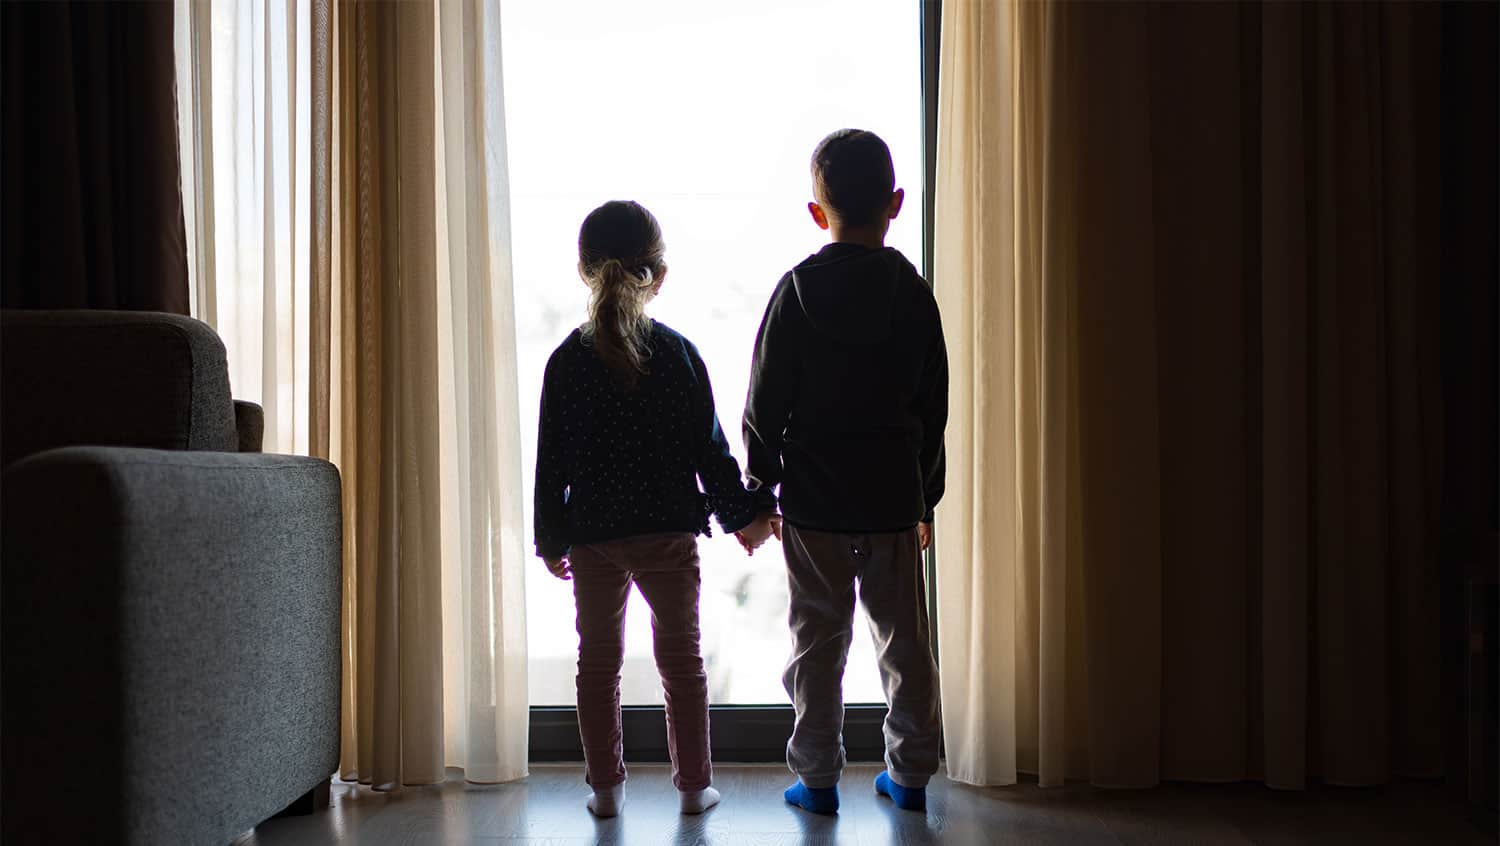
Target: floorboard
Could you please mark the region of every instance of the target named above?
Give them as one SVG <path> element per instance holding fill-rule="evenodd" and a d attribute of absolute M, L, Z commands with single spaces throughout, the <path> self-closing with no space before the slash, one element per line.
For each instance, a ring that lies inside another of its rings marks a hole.
<path fill-rule="evenodd" d="M 786 806 L 779 793 L 792 780 L 783 767 L 771 765 L 720 765 L 714 778 L 725 799 L 719 807 L 699 817 L 679 815 L 669 769 L 661 764 L 632 766 L 624 812 L 613 820 L 596 820 L 583 806 L 588 793 L 579 765 L 535 765 L 529 779 L 505 785 L 467 785 L 454 770 L 445 784 L 382 792 L 335 780 L 329 809 L 310 816 L 270 820 L 237 840 L 235 846 L 478 844 L 498 846 L 885 846 L 1024 844 L 1265 844 L 1269 846 L 1340 843 L 1493 844 L 1493 840 L 1470 826 L 1437 784 L 1405 783 L 1365 790 L 1319 787 L 1296 793 L 1272 791 L 1255 784 L 1203 785 L 1171 784 L 1147 791 L 1104 791 L 1081 785 L 1044 789 L 1030 783 L 1004 788 L 974 788 L 937 778 L 930 789 L 927 814 L 902 812 L 872 792 L 877 765 L 852 765 L 846 772 L 841 791 L 842 811 L 835 817 L 820 817 Z"/>

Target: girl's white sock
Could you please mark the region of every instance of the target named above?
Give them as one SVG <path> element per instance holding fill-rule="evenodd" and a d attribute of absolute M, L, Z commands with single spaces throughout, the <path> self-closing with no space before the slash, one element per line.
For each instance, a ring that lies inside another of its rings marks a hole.
<path fill-rule="evenodd" d="M 711 786 L 701 790 L 687 791 L 680 791 L 681 812 L 685 814 L 700 814 L 719 803 L 721 797 L 719 792 Z"/>
<path fill-rule="evenodd" d="M 617 816 L 624 804 L 624 783 L 605 788 L 596 788 L 587 802 L 588 809 L 597 816 L 606 818 Z"/>

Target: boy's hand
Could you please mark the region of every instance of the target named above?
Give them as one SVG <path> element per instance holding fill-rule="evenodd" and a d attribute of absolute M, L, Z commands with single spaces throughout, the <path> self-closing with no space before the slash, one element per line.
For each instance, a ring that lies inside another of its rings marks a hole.
<path fill-rule="evenodd" d="M 543 559 L 548 570 L 558 579 L 566 581 L 572 578 L 569 558 L 565 556 L 555 559 Z"/>
<path fill-rule="evenodd" d="M 760 515 L 748 526 L 736 532 L 736 536 L 749 556 L 763 544 L 772 535 L 781 540 L 781 517 L 776 514 L 767 512 Z"/>
<path fill-rule="evenodd" d="M 926 551 L 931 543 L 932 535 L 932 523 L 928 522 L 922 522 L 917 525 L 917 534 L 919 542 L 919 550 Z"/>

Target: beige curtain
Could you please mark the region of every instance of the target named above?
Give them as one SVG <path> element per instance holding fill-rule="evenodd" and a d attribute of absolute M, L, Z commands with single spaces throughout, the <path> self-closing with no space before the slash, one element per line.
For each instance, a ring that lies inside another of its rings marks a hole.
<path fill-rule="evenodd" d="M 287 0 L 277 3 L 216 3 L 205 0 L 174 0 L 174 18 L 178 105 L 178 133 L 187 236 L 191 314 L 213 326 L 226 344 L 231 383 L 236 398 L 261 403 L 265 413 L 264 449 L 269 452 L 312 454 L 311 405 L 317 402 L 309 368 L 313 360 L 312 305 L 316 297 L 311 260 L 311 193 L 328 178 L 313 171 L 313 32 L 329 20 L 331 0 Z"/>
<path fill-rule="evenodd" d="M 235 394 L 266 406 L 266 450 L 328 455 L 341 469 L 344 486 L 344 685 L 341 775 L 381 787 L 438 782 L 455 766 L 472 782 L 506 781 L 526 775 L 528 721 L 520 458 L 498 3 L 493 0 L 388 3 L 321 0 L 226 4 L 177 0 L 177 68 L 194 313 L 216 326 L 227 345 Z"/>
<path fill-rule="evenodd" d="M 334 367 L 334 456 L 345 474 L 345 687 L 343 775 L 380 787 L 441 782 L 445 766 L 462 767 L 468 781 L 495 782 L 525 776 L 528 726 L 517 394 L 514 355 L 498 3 L 477 1 L 449 3 L 340 3 L 337 21 L 338 241 Z"/>
<path fill-rule="evenodd" d="M 938 614 L 948 772 L 954 779 L 979 784 L 1013 784 L 1018 770 L 1038 773 L 1043 784 L 1062 783 L 1070 742 L 1083 734 L 1082 611 L 1076 480 L 1077 423 L 1071 397 L 1072 297 L 1067 287 L 1044 282 L 1066 276 L 1072 225 L 1061 184 L 1070 157 L 1049 96 L 1060 84 L 1056 43 L 1058 6 L 1050 3 L 950 3 L 944 5 L 941 36 L 938 171 L 936 185 L 934 279 L 950 352 L 949 480 L 936 539 Z"/>
<path fill-rule="evenodd" d="M 1434 11 L 1418 5 L 954 3 L 943 6 L 935 284 L 948 328 L 953 373 L 950 489 L 937 535 L 939 621 L 950 776 L 970 783 L 1003 784 L 1034 771 L 1046 785 L 1081 777 L 1103 786 L 1146 786 L 1163 779 L 1257 780 L 1298 788 L 1310 778 L 1351 785 L 1439 773 L 1436 475 L 1440 460 L 1436 328 L 1436 73 L 1439 35 Z"/>

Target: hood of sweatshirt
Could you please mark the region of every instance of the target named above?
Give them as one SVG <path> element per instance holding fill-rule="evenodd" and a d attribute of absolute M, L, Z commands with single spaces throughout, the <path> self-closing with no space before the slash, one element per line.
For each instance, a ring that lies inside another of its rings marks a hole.
<path fill-rule="evenodd" d="M 854 244 L 833 243 L 797 266 L 792 273 L 795 292 L 811 326 L 817 331 L 847 343 L 862 345 L 880 343 L 890 336 L 892 329 L 892 310 L 902 275 L 910 270 L 910 263 L 893 248 L 872 249 Z"/>

